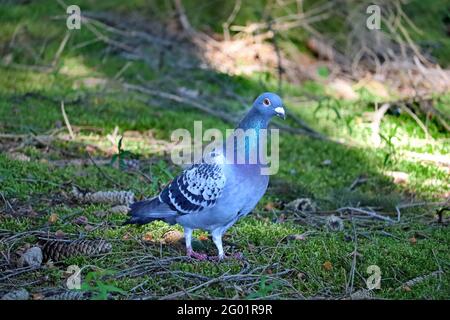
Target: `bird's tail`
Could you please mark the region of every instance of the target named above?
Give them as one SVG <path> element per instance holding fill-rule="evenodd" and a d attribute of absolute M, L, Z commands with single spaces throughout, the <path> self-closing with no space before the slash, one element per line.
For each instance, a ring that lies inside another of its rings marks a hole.
<path fill-rule="evenodd" d="M 149 223 L 156 220 L 161 220 L 166 222 L 170 224 L 174 224 L 176 223 L 175 219 L 177 214 L 176 212 L 170 209 L 168 205 L 160 201 L 158 197 L 147 200 L 139 201 L 131 204 L 129 214 L 129 219 L 123 223 L 123 225 L 132 224 L 144 224 Z"/>

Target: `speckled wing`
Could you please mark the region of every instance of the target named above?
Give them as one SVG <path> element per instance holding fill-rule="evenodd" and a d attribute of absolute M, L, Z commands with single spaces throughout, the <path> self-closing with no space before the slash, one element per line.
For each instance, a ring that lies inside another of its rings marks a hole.
<path fill-rule="evenodd" d="M 203 163 L 194 165 L 184 171 L 177 177 L 163 190 L 159 196 L 159 200 L 169 205 L 171 209 L 182 214 L 196 213 L 202 211 L 203 209 L 213 207 L 221 196 L 226 182 L 226 178 L 220 165 L 216 164 L 211 164 Z"/>

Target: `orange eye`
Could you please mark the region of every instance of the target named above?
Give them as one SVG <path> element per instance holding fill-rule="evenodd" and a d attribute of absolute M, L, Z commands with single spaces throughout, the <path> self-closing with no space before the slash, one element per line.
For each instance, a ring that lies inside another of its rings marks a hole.
<path fill-rule="evenodd" d="M 267 98 L 266 97 L 263 101 L 264 106 L 270 106 L 270 100 Z"/>

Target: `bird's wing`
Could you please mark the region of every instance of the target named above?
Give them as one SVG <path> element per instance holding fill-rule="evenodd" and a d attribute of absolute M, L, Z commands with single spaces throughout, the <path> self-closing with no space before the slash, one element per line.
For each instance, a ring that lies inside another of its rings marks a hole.
<path fill-rule="evenodd" d="M 192 166 L 184 171 L 177 177 L 163 190 L 159 196 L 159 200 L 167 204 L 172 210 L 177 211 L 182 214 L 186 214 L 199 212 L 205 208 L 213 207 L 216 203 L 217 199 L 221 197 L 225 185 L 226 179 L 221 166 L 217 164 L 200 163 Z"/>

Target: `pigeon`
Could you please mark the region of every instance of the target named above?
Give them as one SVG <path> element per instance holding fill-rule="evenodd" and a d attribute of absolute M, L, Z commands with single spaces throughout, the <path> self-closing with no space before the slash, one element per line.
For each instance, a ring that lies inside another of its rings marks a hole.
<path fill-rule="evenodd" d="M 222 236 L 237 221 L 250 213 L 265 193 L 269 182 L 269 175 L 262 173 L 262 168 L 268 164 L 259 158 L 252 162 L 248 161 L 250 152 L 257 148 L 260 138 L 261 129 L 267 129 L 270 120 L 275 116 L 285 119 L 285 110 L 281 98 L 274 93 L 266 92 L 257 97 L 250 109 L 233 131 L 253 129 L 256 135 L 250 135 L 242 144 L 236 143 L 236 137 L 232 134 L 221 147 L 214 151 L 214 155 L 209 160 L 193 164 L 170 182 L 157 197 L 130 204 L 129 219 L 123 224 L 146 224 L 156 220 L 161 220 L 171 224 L 183 225 L 187 256 L 200 260 L 206 260 L 211 257 L 194 251 L 191 246 L 193 229 L 202 229 L 210 232 L 212 239 L 218 251 L 217 261 L 229 257 L 225 255 L 222 243 Z M 245 154 L 245 161 L 235 161 L 239 153 Z M 233 148 L 227 149 L 225 145 L 234 142 Z"/>

